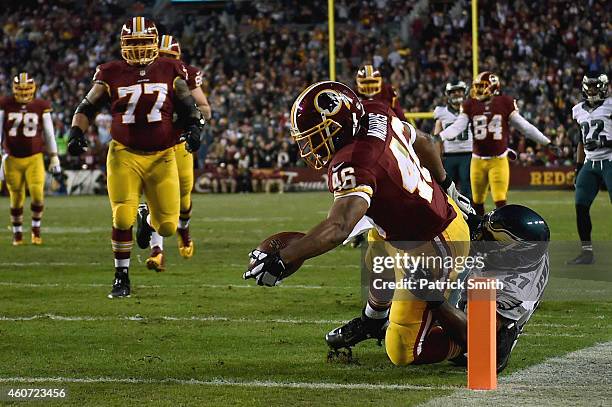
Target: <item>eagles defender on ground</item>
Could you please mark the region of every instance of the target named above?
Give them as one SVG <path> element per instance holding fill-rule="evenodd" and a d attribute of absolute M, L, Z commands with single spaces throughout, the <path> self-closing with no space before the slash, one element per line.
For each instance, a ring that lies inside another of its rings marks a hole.
<path fill-rule="evenodd" d="M 130 293 L 130 282 L 128 274 L 132 244 L 132 230 L 141 194 L 144 193 L 150 208 L 150 224 L 163 236 L 170 236 L 176 232 L 179 215 L 180 199 L 178 174 L 174 150 L 178 140 L 172 122 L 175 111 L 185 124 L 186 132 L 181 136 L 185 138 L 189 150 L 198 150 L 200 143 L 200 137 L 203 120 L 186 83 L 187 70 L 179 60 L 158 57 L 158 32 L 153 22 L 143 17 L 133 17 L 123 25 L 120 38 L 122 59 L 99 65 L 94 76 L 94 84 L 75 112 L 70 133 L 68 148 L 71 154 L 78 155 L 87 150 L 87 141 L 84 134 L 101 105 L 110 103 L 113 118 L 111 130 L 112 139 L 107 158 L 107 186 L 113 215 L 112 244 L 115 261 L 115 279 L 109 297 L 128 297 Z"/>
<path fill-rule="evenodd" d="M 188 151 L 185 142 L 181 142 L 175 146 L 180 188 L 180 214 L 177 231 L 179 252 L 182 257 L 188 259 L 193 256 L 194 246 L 189 230 L 189 226 L 192 210 L 191 192 L 194 184 L 194 169 L 193 152 Z M 158 271 L 163 271 L 165 267 L 163 248 L 163 237 L 143 223 L 147 220 L 148 210 L 147 204 L 142 204 L 139 208 L 139 225 L 143 225 L 138 230 L 143 232 L 143 237 L 138 239 L 139 245 L 141 240 L 149 245 L 146 241 L 147 232 L 151 233 L 150 243 L 151 251 L 150 255 L 146 262 L 147 268 Z M 207 99 L 202 89 L 202 71 L 194 66 L 184 64 L 188 74 L 187 83 L 198 108 L 206 120 L 211 119 L 211 109 Z M 162 35 L 160 42 L 159 56 L 181 60 L 181 50 L 179 42 L 175 37 L 168 35 Z M 182 123 L 174 123 L 178 136 L 184 131 Z"/>
<path fill-rule="evenodd" d="M 581 138 L 578 144 L 577 155 L 575 205 L 578 233 L 582 243 L 582 251 L 579 256 L 567 263 L 571 264 L 592 264 L 594 260 L 591 238 L 592 225 L 590 215 L 590 208 L 599 190 L 600 184 L 605 183 L 612 203 L 612 101 L 608 95 L 609 80 L 606 74 L 600 73 L 588 73 L 583 77 L 582 84 L 583 101 L 574 106 L 572 110 L 572 117 L 580 125 L 581 133 Z"/>
<path fill-rule="evenodd" d="M 465 196 L 471 198 L 470 176 L 470 167 L 472 152 L 472 132 L 469 127 L 453 139 L 442 140 L 443 156 L 443 161 L 445 169 L 448 175 L 459 187 L 460 192 Z M 433 113 L 435 121 L 434 135 L 438 136 L 440 132 L 454 123 L 461 111 L 467 90 L 467 86 L 465 82 L 461 81 L 454 81 L 446 84 L 445 89 L 445 93 L 447 100 L 446 106 L 436 106 Z"/>
<path fill-rule="evenodd" d="M 252 264 L 243 277 L 256 279 L 259 285 L 276 286 L 285 276 L 286 264 L 321 255 L 343 243 L 360 222 L 369 222 L 377 230 L 370 232 L 369 239 L 375 242 L 365 257 L 370 265 L 375 257 L 401 255 L 405 253 L 423 253 L 432 255 L 465 256 L 469 251 L 469 230 L 458 204 L 467 212 L 471 209 L 466 198 L 459 195 L 453 183 L 447 178 L 437 150 L 430 137 L 398 119 L 386 103 L 375 100 L 360 100 L 350 88 L 338 82 L 327 81 L 313 84 L 304 90 L 294 102 L 291 113 L 292 134 L 307 165 L 316 169 L 327 168 L 330 189 L 335 197 L 327 218 L 308 232 L 304 237 L 276 253 L 251 252 Z M 399 365 L 437 361 L 438 357 L 420 346 L 432 318 L 425 302 L 412 297 L 402 302 L 374 296 L 372 292 L 361 317 L 355 319 L 353 325 L 359 325 L 361 337 L 386 338 L 386 350 L 392 362 Z M 444 278 L 452 278 L 454 269 L 435 269 L 436 273 Z M 448 348 L 441 360 L 459 354 Z M 456 197 L 457 203 L 448 197 L 440 184 L 445 185 L 448 193 Z M 416 243 L 411 247 L 394 245 L 395 242 Z"/>
<path fill-rule="evenodd" d="M 473 134 L 473 152 L 470 167 L 470 173 L 472 196 L 475 209 L 480 215 L 484 214 L 484 204 L 489 187 L 496 207 L 500 207 L 506 204 L 510 177 L 510 173 L 508 158 L 508 149 L 510 133 L 510 124 L 527 137 L 540 144 L 546 145 L 550 144 L 550 140 L 535 127 L 521 116 L 515 100 L 509 96 L 501 94 L 500 79 L 491 72 L 481 72 L 473 82 L 470 93 L 470 97 L 463 105 L 463 110 L 452 125 L 440 132 L 441 139 L 445 141 L 455 139 L 471 125 Z"/>
<path fill-rule="evenodd" d="M 14 77 L 12 87 L 14 96 L 0 98 L 0 180 L 5 177 L 10 198 L 10 213 L 13 235 L 12 245 L 17 246 L 23 244 L 23 208 L 25 201 L 27 184 L 31 200 L 30 208 L 32 213 L 31 234 L 31 244 L 42 245 L 41 223 L 44 206 L 44 195 L 45 173 L 43 154 L 45 148 L 50 160 L 48 171 L 58 176 L 61 172 L 51 114 L 52 108 L 49 102 L 35 97 L 36 85 L 32 77 L 25 71 Z"/>
<path fill-rule="evenodd" d="M 466 272 L 465 281 L 473 277 L 495 278 L 503 284 L 503 288 L 496 290 L 497 326 L 497 371 L 501 372 L 507 365 L 510 356 L 524 327 L 537 308 L 546 287 L 549 276 L 549 264 L 548 245 L 550 238 L 550 230 L 544 219 L 534 211 L 522 205 L 509 205 L 496 209 L 482 217 L 471 214 L 469 221 L 471 232 L 473 253 L 484 259 L 480 267 L 476 267 Z M 460 346 L 465 353 L 470 351 L 467 347 L 467 284 L 465 284 L 457 307 L 449 303 L 440 292 L 432 290 L 414 290 L 413 293 L 420 298 L 426 298 L 436 320 L 431 331 L 436 332 L 438 342 L 450 341 Z M 428 272 L 421 269 L 410 277 L 416 280 L 421 278 L 432 280 Z M 461 355 L 453 360 L 456 364 L 465 365 L 466 361 L 465 356 Z"/>

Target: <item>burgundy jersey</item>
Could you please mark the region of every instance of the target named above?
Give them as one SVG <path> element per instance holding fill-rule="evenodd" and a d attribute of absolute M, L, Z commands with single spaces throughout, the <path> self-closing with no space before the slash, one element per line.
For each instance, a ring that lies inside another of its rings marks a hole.
<path fill-rule="evenodd" d="M 463 112 L 467 114 L 472 127 L 473 137 L 473 153 L 478 156 L 483 157 L 492 157 L 501 155 L 505 153 L 508 147 L 510 134 L 509 123 L 510 114 L 517 109 L 515 100 L 509 96 L 503 95 L 498 96 L 493 96 L 490 100 L 486 102 L 471 98 L 464 102 L 463 107 Z"/>
<path fill-rule="evenodd" d="M 416 130 L 411 126 L 405 127 L 386 104 L 375 100 L 364 100 L 363 105 L 366 112 L 367 119 L 353 142 L 343 147 L 335 153 L 328 167 L 328 186 L 336 199 L 349 195 L 358 195 L 364 197 L 370 204 L 366 214 L 376 226 L 381 236 L 390 241 L 429 241 L 442 232 L 457 215 L 447 199 L 446 195 L 432 178 L 428 170 L 421 166 L 418 158 L 412 146 L 416 138 Z"/>
<path fill-rule="evenodd" d="M 152 63 L 146 66 L 132 66 L 121 60 L 113 61 L 99 66 L 94 76 L 94 82 L 105 84 L 110 95 L 112 120 L 111 131 L 112 138 L 125 146 L 142 151 L 160 151 L 176 145 L 177 139 L 172 125 L 174 109 L 174 82 L 178 77 L 187 81 L 188 77 L 186 68 L 180 60 L 160 57 Z"/>
<path fill-rule="evenodd" d="M 400 105 L 397 97 L 397 93 L 393 87 L 393 86 L 387 83 L 383 83 L 382 86 L 381 92 L 375 95 L 370 98 L 364 98 L 364 100 L 376 100 L 381 101 L 389 106 L 392 110 L 401 120 L 405 121 L 405 115 L 404 111 Z"/>
<path fill-rule="evenodd" d="M 0 98 L 0 110 L 4 111 L 2 127 L 3 139 L 2 147 L 9 155 L 21 158 L 30 156 L 38 153 L 43 152 L 45 144 L 43 133 L 43 114 L 52 111 L 51 106 L 49 102 L 41 99 L 34 99 L 26 104 L 19 103 L 12 97 L 8 97 Z"/>
<path fill-rule="evenodd" d="M 193 90 L 202 86 L 203 81 L 202 72 L 200 69 L 190 65 L 185 65 L 186 70 L 188 75 L 187 82 L 189 89 Z"/>

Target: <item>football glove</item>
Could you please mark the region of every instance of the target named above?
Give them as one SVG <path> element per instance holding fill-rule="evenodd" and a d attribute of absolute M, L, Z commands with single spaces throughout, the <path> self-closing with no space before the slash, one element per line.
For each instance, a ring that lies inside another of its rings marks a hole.
<path fill-rule="evenodd" d="M 591 139 L 593 138 L 589 139 L 583 144 L 586 151 L 592 151 L 605 146 L 605 143 L 603 139 Z"/>
<path fill-rule="evenodd" d="M 80 127 L 76 126 L 72 126 L 70 130 L 68 142 L 67 149 L 70 154 L 74 156 L 78 156 L 87 151 L 88 147 L 88 143 L 86 139 L 83 131 Z"/>
<path fill-rule="evenodd" d="M 471 203 L 469 198 L 459 193 L 453 181 L 447 176 L 443 182 L 439 184 L 445 191 L 449 197 L 453 199 L 459 208 L 462 213 L 462 215 L 466 220 L 470 213 L 475 213 L 475 210 L 472 208 Z"/>
<path fill-rule="evenodd" d="M 513 161 L 517 160 L 518 156 L 517 152 L 515 150 L 508 148 L 507 151 L 507 156 L 509 160 Z"/>
<path fill-rule="evenodd" d="M 250 268 L 243 275 L 243 279 L 255 279 L 258 285 L 273 286 L 278 285 L 284 277 L 284 273 L 286 269 L 286 264 L 281 260 L 279 252 L 272 253 L 268 253 L 255 249 L 249 253 L 250 261 Z"/>
<path fill-rule="evenodd" d="M 194 124 L 190 125 L 186 128 L 185 132 L 181 134 L 179 142 L 186 142 L 186 150 L 189 152 L 197 152 L 201 146 L 202 130 L 205 124 L 204 118 L 201 118 L 198 124 Z"/>
<path fill-rule="evenodd" d="M 57 155 L 52 155 L 50 159 L 49 168 L 48 166 L 48 171 L 55 176 L 61 174 L 61 168 L 60 161 Z"/>

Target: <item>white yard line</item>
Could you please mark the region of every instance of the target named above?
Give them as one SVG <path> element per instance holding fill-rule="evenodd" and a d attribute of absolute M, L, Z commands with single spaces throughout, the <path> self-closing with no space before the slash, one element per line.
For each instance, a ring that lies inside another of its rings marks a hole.
<path fill-rule="evenodd" d="M 263 289 L 254 284 L 195 284 L 171 284 L 149 285 L 135 285 L 132 287 L 145 289 L 156 288 L 212 288 L 217 289 L 221 288 L 242 289 L 247 289 L 252 288 Z M 110 284 L 100 283 L 69 283 L 65 284 L 55 283 L 33 283 L 11 282 L 0 282 L 0 286 L 13 287 L 46 288 L 59 288 L 82 287 L 90 287 L 94 288 L 101 287 L 110 287 Z M 337 286 L 315 285 L 281 284 L 275 288 L 286 289 L 358 289 L 357 285 L 353 287 L 349 286 Z"/>
<path fill-rule="evenodd" d="M 157 316 L 147 317 L 139 315 L 127 316 L 103 316 L 81 315 L 60 315 L 47 313 L 45 314 L 40 314 L 21 316 L 12 316 L 0 315 L 0 322 L 12 322 L 42 320 L 60 321 L 134 321 L 138 322 L 173 321 L 217 322 L 260 323 L 295 324 L 312 324 L 317 325 L 340 324 L 345 323 L 345 320 L 321 319 L 281 318 L 260 319 L 228 317 L 215 315 L 187 316 Z M 525 332 L 521 336 L 542 337 L 573 337 L 577 338 L 586 336 L 585 334 L 532 332 Z M 601 327 L 605 329 L 610 328 L 609 324 Z"/>
<path fill-rule="evenodd" d="M 169 316 L 147 317 L 138 315 L 130 316 L 114 316 L 58 315 L 49 313 L 24 316 L 0 316 L 0 322 L 16 322 L 42 320 L 47 320 L 61 322 L 107 321 L 133 321 L 138 322 L 171 321 L 217 322 L 249 323 L 258 323 L 297 324 L 313 324 L 317 325 L 340 324 L 345 323 L 345 320 L 303 319 L 279 318 L 281 319 L 264 319 L 236 318 L 212 315 L 194 316 Z"/>
<path fill-rule="evenodd" d="M 452 390 L 458 388 L 455 386 L 439 385 L 435 386 L 425 386 L 406 384 L 358 383 L 300 382 L 266 381 L 254 380 L 245 380 L 229 378 L 216 378 L 208 380 L 168 378 L 164 379 L 132 378 L 94 377 L 81 378 L 75 377 L 0 377 L 0 383 L 108 383 L 131 384 L 171 384 L 205 386 L 219 386 L 277 388 L 293 388 L 319 390 Z"/>
<path fill-rule="evenodd" d="M 472 391 L 465 389 L 458 390 L 449 396 L 433 399 L 422 406 L 447 406 L 451 405 L 460 406 L 532 406 L 536 407 L 547 406 L 601 406 L 608 405 L 612 399 L 612 372 L 609 367 L 612 359 L 612 342 L 606 342 L 561 356 L 549 359 L 544 362 L 500 378 L 497 391 Z"/>

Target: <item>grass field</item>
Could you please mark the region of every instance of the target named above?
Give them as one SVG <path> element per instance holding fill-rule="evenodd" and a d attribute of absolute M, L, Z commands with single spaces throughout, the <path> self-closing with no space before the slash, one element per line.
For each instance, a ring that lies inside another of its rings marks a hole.
<path fill-rule="evenodd" d="M 179 259 L 174 238 L 167 240 L 168 272 L 156 274 L 144 269 L 147 252 L 136 249 L 132 255 L 132 298 L 120 300 L 106 299 L 113 277 L 110 243 L 110 210 L 106 197 L 47 198 L 43 229 L 44 246 L 11 247 L 9 231 L 0 234 L 0 387 L 60 387 L 68 389 L 69 397 L 61 404 L 82 405 L 123 405 L 141 402 L 170 406 L 183 405 L 413 405 L 452 393 L 466 384 L 465 370 L 446 364 L 395 368 L 374 341 L 355 348 L 356 364 L 326 363 L 325 332 L 358 314 L 361 308 L 359 250 L 343 248 L 308 262 L 279 288 L 259 288 L 241 279 L 249 250 L 273 232 L 288 230 L 304 231 L 324 216 L 332 198 L 323 192 L 279 195 L 235 195 L 195 196 L 192 226 L 197 255 L 190 261 Z M 559 294 L 544 303 L 532 319 L 513 354 L 504 376 L 554 357 L 612 339 L 610 281 L 589 281 L 588 269 L 571 270 L 557 278 L 553 267 L 549 291 Z M 512 192 L 510 201 L 526 204 L 540 212 L 551 225 L 553 241 L 576 240 L 572 193 L 553 191 L 549 192 Z M 600 194 L 593 208 L 594 240 L 608 240 L 612 224 L 607 196 Z M 8 199 L 0 198 L 0 215 L 8 219 Z M 578 253 L 577 242 L 559 256 L 568 258 Z"/>

